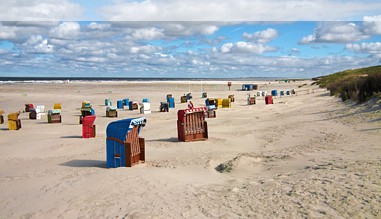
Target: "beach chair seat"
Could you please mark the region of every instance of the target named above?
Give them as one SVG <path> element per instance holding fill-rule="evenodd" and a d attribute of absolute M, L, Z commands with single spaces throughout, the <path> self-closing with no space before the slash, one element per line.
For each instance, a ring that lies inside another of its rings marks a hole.
<path fill-rule="evenodd" d="M 256 104 L 256 98 L 254 97 L 248 97 L 247 103 L 249 104 L 247 105 L 252 105 Z"/>
<path fill-rule="evenodd" d="M 192 99 L 193 98 L 191 93 L 187 93 L 186 95 L 186 99 L 187 101 Z"/>
<path fill-rule="evenodd" d="M 118 117 L 117 107 L 114 106 L 110 106 L 106 108 L 106 117 Z"/>
<path fill-rule="evenodd" d="M 231 99 L 229 98 L 225 99 L 223 99 L 222 102 L 222 108 L 231 108 Z"/>
<path fill-rule="evenodd" d="M 122 100 L 118 100 L 117 103 L 117 109 L 124 109 L 124 101 Z"/>
<path fill-rule="evenodd" d="M 209 108 L 214 106 L 215 109 L 219 108 L 218 107 L 218 103 L 217 99 L 211 98 L 207 98 L 205 101 L 206 106 L 209 107 Z"/>
<path fill-rule="evenodd" d="M 107 136 L 106 141 L 106 164 L 107 168 L 126 167 L 131 167 L 141 162 L 145 162 L 145 139 L 138 136 L 143 126 L 145 126 L 146 122 L 146 117 L 141 117 L 139 118 L 132 118 L 111 122 L 107 127 L 106 132 Z"/>
<path fill-rule="evenodd" d="M 62 122 L 61 111 L 60 109 L 52 109 L 54 110 L 49 110 L 47 115 L 48 123 L 60 123 Z"/>
<path fill-rule="evenodd" d="M 125 106 L 129 106 L 129 102 L 130 102 L 129 98 L 125 98 L 124 100 L 123 98 L 123 105 Z"/>
<path fill-rule="evenodd" d="M 37 105 L 35 109 L 37 114 L 36 115 L 36 119 L 39 120 L 41 119 L 42 115 L 43 115 L 47 114 L 45 112 L 45 106 L 43 105 Z"/>
<path fill-rule="evenodd" d="M 184 96 L 181 96 L 180 99 L 181 103 L 186 103 L 187 102 L 187 98 L 184 94 Z"/>
<path fill-rule="evenodd" d="M 151 113 L 151 104 L 149 102 L 145 102 L 143 103 L 139 103 L 140 109 L 140 113 L 143 114 L 147 114 Z"/>
<path fill-rule="evenodd" d="M 17 130 L 21 129 L 21 121 L 18 117 L 20 113 L 19 112 L 15 112 L 15 113 L 8 114 L 8 126 L 9 130 Z"/>
<path fill-rule="evenodd" d="M 179 110 L 178 113 L 177 127 L 178 131 L 178 140 L 186 142 L 189 141 L 204 140 L 208 138 L 208 135 L 207 122 L 205 121 L 206 107 L 199 107 L 201 108 L 196 108 L 183 110 Z"/>
<path fill-rule="evenodd" d="M 209 109 L 205 112 L 207 113 L 207 118 L 216 118 L 216 110 L 214 109 Z"/>
<path fill-rule="evenodd" d="M 82 121 L 82 138 L 91 138 L 96 136 L 96 125 L 94 123 L 96 116 L 94 115 L 91 115 L 84 117 Z"/>
<path fill-rule="evenodd" d="M 34 120 L 38 119 L 37 118 L 37 113 L 36 109 L 32 108 L 31 107 L 29 114 L 29 119 Z"/>
<path fill-rule="evenodd" d="M 3 114 L 6 113 L 2 110 L 0 110 L 0 124 L 3 124 L 4 123 L 4 119 Z"/>
<path fill-rule="evenodd" d="M 219 107 L 223 107 L 222 106 L 223 99 L 221 98 L 217 98 L 217 108 Z"/>
<path fill-rule="evenodd" d="M 61 103 L 55 103 L 53 107 L 53 109 L 62 110 L 62 106 Z"/>
<path fill-rule="evenodd" d="M 228 100 L 229 98 L 231 102 L 235 102 L 235 100 L 234 95 L 228 95 Z"/>
<path fill-rule="evenodd" d="M 25 112 L 30 112 L 30 110 L 34 108 L 34 105 L 32 104 L 25 104 Z"/>
<path fill-rule="evenodd" d="M 105 106 L 111 106 L 111 102 L 110 98 L 106 98 L 108 99 L 105 99 Z"/>
<path fill-rule="evenodd" d="M 273 102 L 272 95 L 267 95 L 265 98 L 265 104 L 273 104 Z"/>
<path fill-rule="evenodd" d="M 169 112 L 169 103 L 167 102 L 160 102 L 160 112 Z"/>
<path fill-rule="evenodd" d="M 138 108 L 138 102 L 136 101 L 129 101 L 129 110 L 137 110 Z"/>

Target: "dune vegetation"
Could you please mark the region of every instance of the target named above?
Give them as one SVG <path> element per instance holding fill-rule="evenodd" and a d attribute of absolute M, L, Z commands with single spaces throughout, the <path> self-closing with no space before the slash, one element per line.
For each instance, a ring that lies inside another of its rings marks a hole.
<path fill-rule="evenodd" d="M 316 78 L 317 82 L 316 82 L 320 87 L 324 87 L 328 89 L 332 95 L 338 96 L 344 101 L 350 99 L 359 103 L 365 102 L 371 98 L 375 95 L 381 92 L 381 65 L 379 66 L 375 66 L 364 68 L 347 70 L 329 75 Z"/>

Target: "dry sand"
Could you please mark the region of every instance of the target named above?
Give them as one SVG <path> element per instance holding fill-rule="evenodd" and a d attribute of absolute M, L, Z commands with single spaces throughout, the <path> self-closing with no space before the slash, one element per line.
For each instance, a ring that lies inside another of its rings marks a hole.
<path fill-rule="evenodd" d="M 6 120 L 0 127 L 0 218 L 210 218 L 381 218 L 381 212 L 381 104 L 378 99 L 367 105 L 356 106 L 342 103 L 338 98 L 330 97 L 328 92 L 311 85 L 310 80 L 288 83 L 273 82 L 259 89 L 263 90 L 296 88 L 298 95 L 274 98 L 274 105 L 265 105 L 263 98 L 258 98 L 256 105 L 246 106 L 246 91 L 238 91 L 241 82 L 233 82 L 232 92 L 227 90 L 226 82 L 181 82 L 129 83 L 125 82 L 50 84 L 0 84 L 0 107 L 8 113 L 23 110 L 25 103 L 42 104 L 50 110 L 55 102 L 62 102 L 62 124 L 48 124 L 45 116 L 40 120 L 28 120 L 28 113 L 21 113 L 22 127 L 19 131 L 8 131 Z M 139 117 L 138 111 L 119 110 L 119 118 L 105 118 L 104 98 L 110 98 L 114 105 L 118 99 L 129 98 L 133 100 L 151 99 L 152 114 L 145 115 L 148 121 L 141 134 L 146 140 L 146 162 L 131 168 L 105 169 L 105 130 L 109 122 L 123 118 Z M 230 109 L 217 109 L 217 119 L 208 118 L 209 140 L 185 143 L 177 141 L 177 110 L 186 108 L 186 103 L 180 104 L 180 95 L 192 91 L 194 106 L 204 106 L 204 101 L 201 97 L 201 90 L 207 91 L 209 97 L 226 98 L 228 94 L 234 94 L 236 99 Z M 97 137 L 90 139 L 81 139 L 81 126 L 78 122 L 82 100 L 90 100 L 96 112 Z M 166 113 L 158 112 L 160 101 L 164 101 L 167 93 L 172 93 L 176 101 L 176 109 Z M 304 83 L 309 84 L 298 89 Z"/>

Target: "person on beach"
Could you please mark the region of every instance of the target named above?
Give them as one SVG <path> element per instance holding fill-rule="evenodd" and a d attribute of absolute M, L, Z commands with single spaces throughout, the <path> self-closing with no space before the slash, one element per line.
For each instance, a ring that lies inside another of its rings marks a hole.
<path fill-rule="evenodd" d="M 192 101 L 189 101 L 188 106 L 189 109 L 194 109 L 194 105 L 193 105 Z"/>

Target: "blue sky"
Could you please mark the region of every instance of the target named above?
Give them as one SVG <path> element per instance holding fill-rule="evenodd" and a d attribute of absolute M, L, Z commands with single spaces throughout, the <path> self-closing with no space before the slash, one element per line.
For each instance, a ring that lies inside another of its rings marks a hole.
<path fill-rule="evenodd" d="M 15 1 L 3 1 L 0 10 L 0 76 L 53 76 L 130 77 L 288 77 L 305 78 L 328 74 L 343 70 L 381 64 L 381 3 L 374 1 L 326 1 L 300 0 L 289 1 L 261 0 L 253 1 L 245 0 L 235 1 L 225 0 L 195 1 L 188 0 L 178 1 L 170 0 L 132 1 L 119 0 L 111 1 L 57 0 Z"/>

